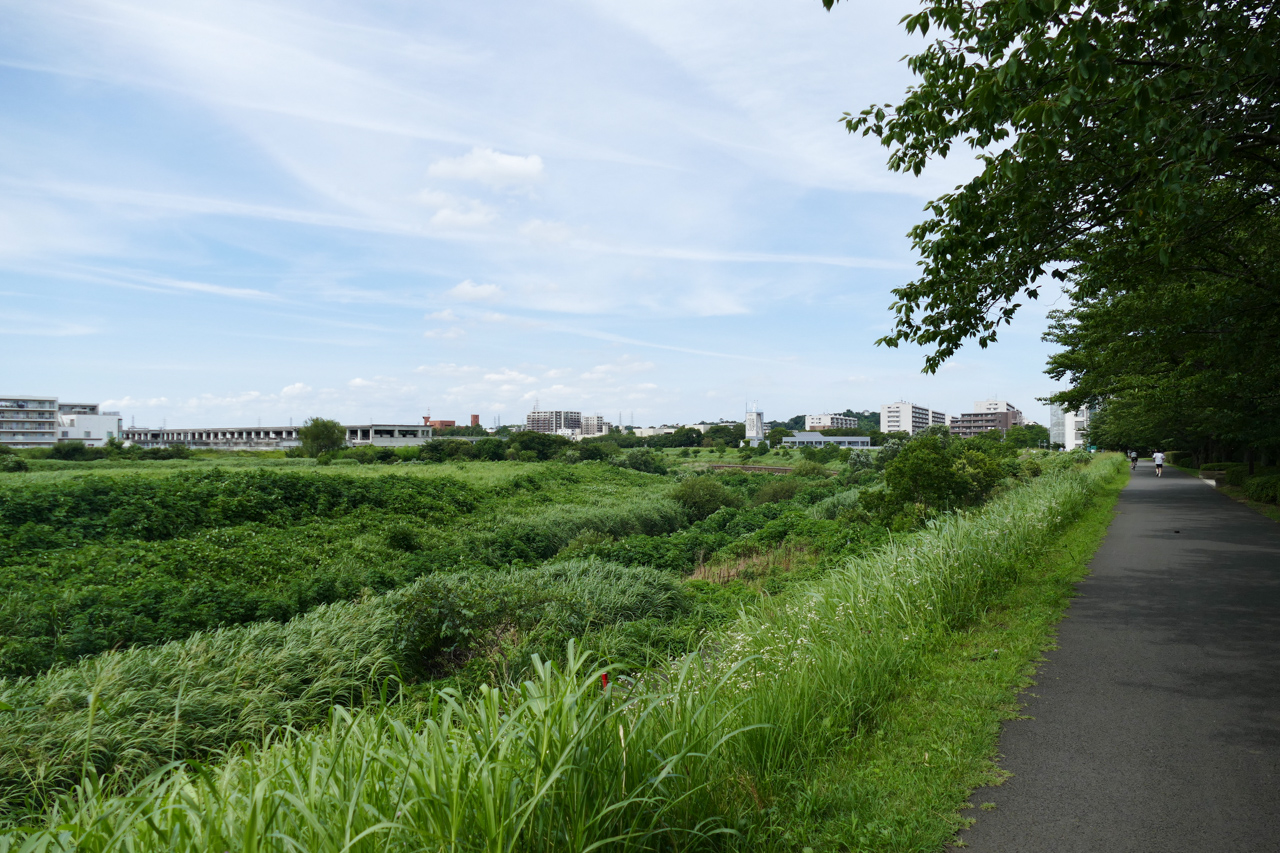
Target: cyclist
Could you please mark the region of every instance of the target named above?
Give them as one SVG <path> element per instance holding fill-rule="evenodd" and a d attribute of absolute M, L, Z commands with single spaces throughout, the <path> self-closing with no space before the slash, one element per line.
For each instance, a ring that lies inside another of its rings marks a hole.
<path fill-rule="evenodd" d="M 1129 453 L 1131 464 L 1131 471 L 1136 471 L 1138 460 L 1138 454 L 1136 450 L 1131 450 Z"/>
<path fill-rule="evenodd" d="M 1153 460 L 1155 464 L 1157 478 L 1162 476 L 1162 472 L 1164 460 L 1164 454 L 1158 451 L 1153 454 Z"/>

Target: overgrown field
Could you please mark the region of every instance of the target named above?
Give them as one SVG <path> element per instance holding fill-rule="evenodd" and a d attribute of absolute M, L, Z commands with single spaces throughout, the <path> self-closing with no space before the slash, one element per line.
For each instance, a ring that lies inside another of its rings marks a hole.
<path fill-rule="evenodd" d="M 475 575 L 430 574 L 386 595 L 326 606 L 285 624 L 266 623 L 123 654 L 110 654 L 5 687 L 2 700 L 17 707 L 0 736 L 31 758 L 45 748 L 44 765 L 80 787 L 40 819 L 49 830 L 23 830 L 0 840 L 0 850 L 47 843 L 47 849 L 465 850 L 696 849 L 779 844 L 769 815 L 797 794 L 793 786 L 847 742 L 872 736 L 886 708 L 910 686 L 927 649 L 998 602 L 1092 501 L 1119 465 L 1104 461 L 1086 470 L 1061 470 L 1009 489 L 978 510 L 936 517 L 911 536 L 891 540 L 803 583 L 794 595 L 767 596 L 707 635 L 701 653 L 620 676 L 602 690 L 599 657 L 571 651 L 563 667 L 533 660 L 521 685 L 434 693 L 361 711 L 324 711 L 329 702 L 347 703 L 354 685 L 393 684 L 406 647 L 419 654 L 440 636 L 438 612 L 456 588 L 481 585 L 461 601 L 497 600 Z M 689 586 L 670 571 L 562 556 L 546 564 L 491 571 L 530 614 L 524 627 L 508 613 L 485 642 L 501 641 L 552 621 L 566 637 L 624 621 L 667 621 L 691 604 Z M 198 735 L 220 724 L 269 735 L 267 746 L 237 749 L 210 766 L 161 765 L 228 742 L 229 733 Z M 280 729 L 272 722 L 275 681 L 283 670 L 312 693 L 296 701 L 297 727 Z M 136 759 L 131 751 L 149 751 L 157 773 L 124 796 L 115 795 L 120 781 L 99 774 Z M 822 521 L 813 501 L 799 517 Z M 264 697 L 245 715 L 239 708 L 254 695 Z M 210 665 L 231 660 L 240 668 L 230 672 Z M 319 716 L 329 724 L 307 733 Z M 144 684 L 155 690 L 137 704 Z"/>
<path fill-rule="evenodd" d="M 123 790 L 173 761 L 214 760 L 225 767 L 230 747 L 295 738 L 331 720 L 332 707 L 376 706 L 358 725 L 382 716 L 416 733 L 455 702 L 459 714 L 473 701 L 508 702 L 514 686 L 487 693 L 481 684 L 570 683 L 545 661 L 596 673 L 602 664 L 638 680 L 648 701 L 683 678 L 701 695 L 742 642 L 732 630 L 744 608 L 777 628 L 781 605 L 805 601 L 849 558 L 890 547 L 925 520 L 1001 493 L 1018 494 L 1045 469 L 1071 469 L 1078 460 L 1066 455 L 1022 458 L 988 453 L 976 445 L 927 436 L 887 454 L 878 467 L 808 465 L 790 476 L 738 473 L 658 476 L 603 463 L 468 463 L 459 476 L 381 469 L 383 473 L 273 467 L 66 476 L 52 481 L 13 475 L 0 478 L 0 552 L 6 593 L 0 613 L 0 781 L 0 813 L 27 822 L 76 785 L 101 784 L 100 797 Z M 860 681 L 861 707 L 826 724 L 840 731 L 860 727 L 903 674 L 890 666 L 884 694 L 869 689 L 880 676 Z M 917 468 L 950 477 L 948 491 L 912 479 Z M 750 660 L 733 677 L 773 678 Z M 576 639 L 592 654 L 566 659 L 566 644 Z M 617 705 L 614 685 L 607 714 L 633 714 Z M 734 694 L 752 689 L 748 682 L 730 681 Z M 770 635 L 763 622 L 749 632 L 757 639 Z M 670 661 L 684 659 L 684 676 L 670 670 Z"/>

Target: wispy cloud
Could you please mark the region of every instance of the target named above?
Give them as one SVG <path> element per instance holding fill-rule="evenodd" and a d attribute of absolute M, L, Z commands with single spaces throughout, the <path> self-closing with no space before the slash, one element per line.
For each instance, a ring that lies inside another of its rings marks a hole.
<path fill-rule="evenodd" d="M 537 154 L 524 156 L 500 153 L 489 148 L 475 147 L 468 153 L 459 157 L 442 159 L 432 164 L 428 170 L 429 177 L 479 182 L 494 189 L 505 189 L 513 187 L 525 187 L 541 180 L 543 173 L 543 160 Z"/>

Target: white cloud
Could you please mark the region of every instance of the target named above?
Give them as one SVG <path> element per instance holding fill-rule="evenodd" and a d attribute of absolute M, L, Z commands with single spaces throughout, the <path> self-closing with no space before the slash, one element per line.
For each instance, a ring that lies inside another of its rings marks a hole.
<path fill-rule="evenodd" d="M 517 233 L 535 242 L 562 243 L 570 239 L 573 235 L 573 230 L 563 223 L 533 219 L 519 226 Z"/>
<path fill-rule="evenodd" d="M 628 359 L 617 363 L 598 365 L 588 371 L 581 374 L 580 378 L 588 380 L 601 379 L 618 376 L 619 374 L 641 372 L 653 369 L 655 364 L 649 361 L 636 362 Z"/>
<path fill-rule="evenodd" d="M 509 368 L 505 368 L 500 371 L 485 374 L 483 378 L 487 381 L 494 382 L 511 382 L 530 383 L 536 381 L 535 377 L 524 374 Z"/>
<path fill-rule="evenodd" d="M 429 221 L 431 225 L 446 228 L 475 228 L 489 224 L 497 218 L 497 210 L 477 200 L 453 195 L 427 188 L 419 192 L 416 199 L 427 206 L 436 208 L 436 212 Z"/>
<path fill-rule="evenodd" d="M 447 294 L 457 299 L 468 301 L 489 301 L 495 299 L 501 294 L 501 290 L 498 286 L 491 284 L 478 284 L 468 279 L 450 289 Z"/>
<path fill-rule="evenodd" d="M 450 309 L 445 309 L 440 311 L 428 313 L 424 315 L 424 319 L 448 322 L 453 322 L 458 319 L 456 314 Z"/>
<path fill-rule="evenodd" d="M 432 365 L 422 365 L 416 368 L 414 372 L 431 375 L 444 376 L 459 376 L 472 373 L 480 372 L 483 368 L 477 366 L 461 365 L 453 363 L 439 363 Z"/>
<path fill-rule="evenodd" d="M 498 189 L 527 186 L 542 178 L 543 162 L 539 155 L 520 156 L 501 153 L 489 148 L 476 147 L 461 157 L 443 159 L 432 164 L 428 171 L 429 177 L 474 181 Z"/>
<path fill-rule="evenodd" d="M 373 387 L 377 384 L 372 381 L 357 377 L 352 379 L 347 383 L 350 388 L 360 388 Z"/>
<path fill-rule="evenodd" d="M 496 212 L 483 205 L 477 204 L 470 208 L 461 210 L 452 208 L 443 208 L 436 212 L 430 220 L 430 224 L 444 228 L 459 228 L 466 229 L 475 228 L 489 224 L 496 218 Z"/>
<path fill-rule="evenodd" d="M 452 339 L 461 337 L 465 335 L 465 330 L 458 326 L 453 326 L 443 329 L 431 329 L 424 332 L 422 337 L 440 339 Z"/>
<path fill-rule="evenodd" d="M 314 389 L 302 382 L 298 382 L 282 388 L 281 395 L 285 397 L 296 396 L 309 393 Z"/>
<path fill-rule="evenodd" d="M 130 408 L 151 407 L 168 405 L 170 401 L 167 397 L 161 397 L 142 399 L 128 396 L 118 399 L 111 399 L 103 401 L 100 405 L 103 409 L 113 410 Z"/>

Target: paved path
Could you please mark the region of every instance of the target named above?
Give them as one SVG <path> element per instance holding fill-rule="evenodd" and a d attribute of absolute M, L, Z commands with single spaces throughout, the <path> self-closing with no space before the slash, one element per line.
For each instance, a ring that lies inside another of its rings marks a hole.
<path fill-rule="evenodd" d="M 975 853 L 1101 853 L 1191 851 L 1196 853 L 1280 851 L 1280 525 L 1225 497 L 1197 479 L 1173 469 L 1157 480 L 1150 464 L 1142 465 L 1120 497 L 1117 515 L 1059 631 L 1059 646 L 1040 670 L 1024 711 L 1034 719 L 1009 722 L 1001 738 L 1002 766 L 1016 775 L 1001 786 L 977 790 L 971 803 L 995 802 L 995 811 L 972 810 L 978 822 L 960 836 Z"/>

